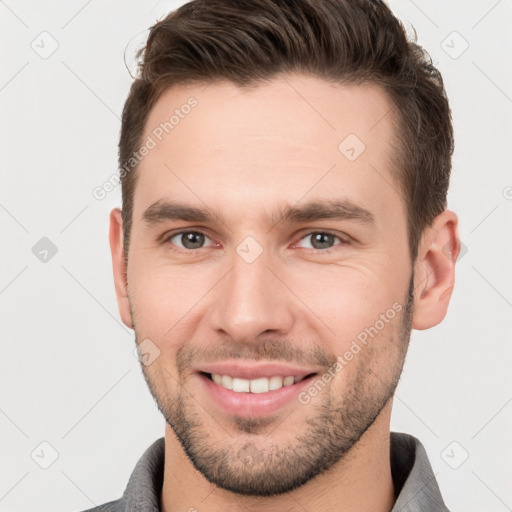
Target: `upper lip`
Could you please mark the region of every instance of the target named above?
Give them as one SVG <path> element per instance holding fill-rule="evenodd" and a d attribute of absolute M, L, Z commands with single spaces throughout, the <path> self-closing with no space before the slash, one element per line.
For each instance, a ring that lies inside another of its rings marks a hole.
<path fill-rule="evenodd" d="M 302 368 L 281 363 L 269 362 L 254 364 L 256 363 L 237 361 L 235 362 L 220 362 L 201 365 L 196 371 L 207 373 L 212 373 L 246 379 L 250 380 L 265 377 L 269 378 L 275 376 L 287 377 L 285 376 L 304 377 L 317 371 L 315 370 Z"/>

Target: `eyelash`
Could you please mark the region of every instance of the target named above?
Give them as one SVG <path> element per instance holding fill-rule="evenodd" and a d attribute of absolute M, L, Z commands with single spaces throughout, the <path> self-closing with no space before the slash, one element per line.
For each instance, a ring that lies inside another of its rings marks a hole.
<path fill-rule="evenodd" d="M 320 234 L 332 236 L 340 241 L 339 243 L 332 247 L 324 249 L 304 248 L 320 254 L 329 254 L 336 250 L 337 246 L 344 246 L 349 244 L 349 242 L 338 235 L 328 230 L 312 230 L 303 235 L 298 241 L 297 243 L 314 234 Z M 170 233 L 164 236 L 163 244 L 175 245 L 169 242 L 173 238 L 180 235 L 188 233 L 201 234 L 208 238 L 210 238 L 206 233 L 200 230 L 186 229 Z M 207 247 L 201 247 L 197 249 L 183 249 L 178 247 L 173 250 L 189 252 L 192 253 Z"/>

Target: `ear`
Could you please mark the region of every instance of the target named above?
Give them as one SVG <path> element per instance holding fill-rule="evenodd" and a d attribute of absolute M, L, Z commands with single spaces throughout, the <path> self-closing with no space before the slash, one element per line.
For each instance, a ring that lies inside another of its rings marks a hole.
<path fill-rule="evenodd" d="M 415 297 L 412 328 L 419 330 L 427 329 L 439 324 L 445 318 L 455 281 L 455 267 L 461 246 L 458 236 L 458 219 L 456 214 L 449 210 L 445 210 L 435 218 L 433 224 L 425 230 L 419 245 L 418 256 L 415 265 L 414 293 Z"/>
<path fill-rule="evenodd" d="M 110 214 L 110 223 L 109 238 L 111 250 L 114 280 L 118 306 L 122 321 L 128 328 L 133 328 L 133 322 L 128 297 L 127 271 L 123 246 L 122 214 L 120 208 L 114 208 Z"/>

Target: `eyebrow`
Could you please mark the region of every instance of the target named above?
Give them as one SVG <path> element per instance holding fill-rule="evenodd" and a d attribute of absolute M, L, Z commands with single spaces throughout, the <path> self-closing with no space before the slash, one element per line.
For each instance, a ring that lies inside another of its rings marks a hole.
<path fill-rule="evenodd" d="M 345 220 L 350 220 L 369 225 L 375 224 L 375 217 L 371 212 L 347 200 L 325 200 L 293 205 L 287 204 L 280 207 L 269 217 L 270 223 L 274 226 L 281 222 L 296 223 L 305 223 L 324 219 Z M 158 200 L 146 209 L 142 216 L 145 223 L 150 227 L 160 224 L 166 221 L 173 220 L 208 223 L 223 223 L 222 218 L 209 209 L 191 206 L 183 203 L 165 200 Z"/>

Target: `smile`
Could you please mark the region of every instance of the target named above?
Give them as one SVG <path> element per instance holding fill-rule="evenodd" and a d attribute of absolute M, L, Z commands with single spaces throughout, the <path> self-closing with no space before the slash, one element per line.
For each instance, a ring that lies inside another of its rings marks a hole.
<path fill-rule="evenodd" d="M 267 416 L 288 406 L 301 406 L 298 397 L 299 393 L 310 384 L 317 374 L 313 373 L 303 376 L 284 376 L 261 377 L 253 379 L 247 379 L 226 375 L 202 372 L 195 374 L 199 377 L 201 393 L 206 395 L 208 404 L 212 405 L 224 413 L 251 418 Z"/>
<path fill-rule="evenodd" d="M 273 376 L 269 378 L 263 377 L 249 380 L 241 378 L 233 377 L 229 375 L 222 375 L 213 373 L 210 377 L 215 383 L 224 388 L 235 392 L 266 393 L 270 391 L 279 389 L 285 386 L 289 386 L 301 381 L 305 377 L 301 376 L 297 377 L 291 376 Z"/>

